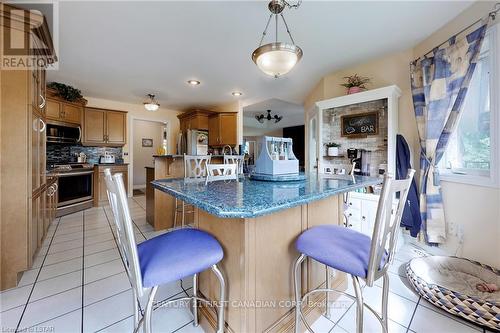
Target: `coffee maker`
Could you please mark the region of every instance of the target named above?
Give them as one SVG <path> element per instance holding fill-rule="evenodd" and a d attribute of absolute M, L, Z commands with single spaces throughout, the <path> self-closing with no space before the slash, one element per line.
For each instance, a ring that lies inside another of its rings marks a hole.
<path fill-rule="evenodd" d="M 353 174 L 358 175 L 363 175 L 370 176 L 370 168 L 368 158 L 369 160 L 369 152 L 363 149 L 349 148 L 347 150 L 347 156 L 350 160 L 351 163 L 354 167 Z"/>

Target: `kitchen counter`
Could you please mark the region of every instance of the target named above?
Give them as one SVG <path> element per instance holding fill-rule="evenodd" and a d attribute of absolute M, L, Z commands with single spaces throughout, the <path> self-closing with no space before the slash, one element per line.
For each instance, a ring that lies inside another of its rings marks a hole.
<path fill-rule="evenodd" d="M 224 257 L 221 263 L 226 279 L 228 300 L 226 316 L 227 332 L 281 332 L 290 331 L 294 321 L 292 280 L 290 276 L 294 261 L 298 255 L 294 245 L 297 238 L 303 231 L 318 225 L 343 225 L 343 193 L 382 182 L 377 178 L 310 174 L 304 181 L 290 182 L 275 182 L 255 181 L 243 176 L 237 180 L 212 182 L 206 185 L 204 181 L 187 181 L 181 178 L 159 179 L 152 182 L 155 192 L 167 197 L 180 199 L 194 206 L 193 226 L 210 233 L 220 242 L 224 250 Z M 308 260 L 305 264 L 302 278 L 303 294 L 313 288 L 325 286 L 326 275 L 324 265 Z M 210 299 L 217 300 L 218 285 L 210 272 L 202 272 L 199 278 L 199 292 Z M 303 309 L 308 322 L 313 323 L 322 313 L 325 296 L 323 292 L 312 295 L 308 300 L 321 306 Z M 206 332 L 214 331 L 216 315 L 212 309 L 202 306 L 200 323 Z M 346 276 L 338 271 L 333 275 L 330 271 L 332 289 L 346 290 Z M 172 213 L 173 207 L 155 207 L 155 215 L 168 210 Z M 329 301 L 334 301 L 335 297 L 332 293 Z M 306 327 L 301 327 L 299 331 L 305 331 Z"/>
<path fill-rule="evenodd" d="M 286 209 L 346 192 L 353 191 L 358 188 L 379 184 L 380 180 L 376 178 L 360 176 L 332 176 L 311 174 L 307 176 L 305 181 L 285 182 L 256 181 L 242 176 L 238 181 L 212 182 L 206 185 L 204 180 L 195 182 L 182 179 L 168 179 L 156 180 L 152 182 L 154 188 L 171 195 L 216 216 L 224 218 L 253 218 Z"/>

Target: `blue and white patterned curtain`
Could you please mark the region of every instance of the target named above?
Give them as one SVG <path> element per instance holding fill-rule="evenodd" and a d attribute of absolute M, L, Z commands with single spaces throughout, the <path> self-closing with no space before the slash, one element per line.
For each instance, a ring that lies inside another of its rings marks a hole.
<path fill-rule="evenodd" d="M 446 239 L 446 225 L 437 166 L 445 150 L 450 136 L 456 127 L 471 78 L 473 74 L 483 39 L 486 33 L 487 23 L 461 39 L 452 36 L 447 47 L 433 50 L 433 55 L 413 62 L 411 68 L 411 80 L 413 101 L 421 147 L 420 162 L 420 207 L 422 219 L 422 225 L 427 243 L 443 243 Z"/>

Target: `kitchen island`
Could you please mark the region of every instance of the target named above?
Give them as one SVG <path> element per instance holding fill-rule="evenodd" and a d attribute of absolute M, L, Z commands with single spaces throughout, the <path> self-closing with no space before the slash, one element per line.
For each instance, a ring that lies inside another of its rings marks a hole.
<path fill-rule="evenodd" d="M 294 245 L 295 240 L 301 232 L 315 225 L 328 224 L 341 225 L 343 212 L 343 193 L 380 183 L 380 179 L 357 176 L 333 176 L 310 174 L 304 181 L 292 182 L 275 182 L 255 181 L 243 176 L 238 180 L 213 182 L 206 185 L 204 181 L 196 182 L 179 179 L 156 180 L 152 182 L 154 189 L 182 200 L 195 206 L 194 221 L 195 227 L 213 234 L 223 246 L 224 256 L 221 265 L 226 277 L 228 301 L 226 316 L 227 331 L 234 332 L 293 331 L 293 294 L 292 265 L 298 255 Z M 324 284 L 326 279 L 324 266 L 310 261 L 303 264 L 302 293 Z M 218 300 L 218 285 L 215 277 L 209 272 L 203 272 L 199 279 L 199 290 L 206 298 Z M 201 307 L 202 323 L 206 330 L 213 331 L 215 324 L 215 312 L 210 308 Z M 345 275 L 331 272 L 332 287 L 345 289 Z M 303 309 L 310 324 L 319 316 L 322 306 Z M 325 295 L 318 293 L 311 301 L 322 302 Z"/>

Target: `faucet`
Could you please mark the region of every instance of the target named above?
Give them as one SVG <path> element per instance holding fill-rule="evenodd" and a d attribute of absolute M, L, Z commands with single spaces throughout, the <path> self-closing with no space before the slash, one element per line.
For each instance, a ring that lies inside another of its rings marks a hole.
<path fill-rule="evenodd" d="M 232 155 L 233 151 L 232 153 L 232 148 L 231 146 L 226 144 L 227 145 L 223 146 L 222 150 L 222 154 L 225 155 L 226 147 L 230 148 L 229 149 L 229 155 Z"/>

